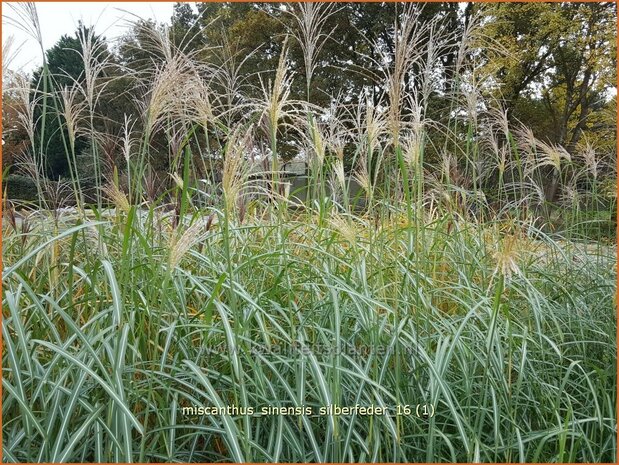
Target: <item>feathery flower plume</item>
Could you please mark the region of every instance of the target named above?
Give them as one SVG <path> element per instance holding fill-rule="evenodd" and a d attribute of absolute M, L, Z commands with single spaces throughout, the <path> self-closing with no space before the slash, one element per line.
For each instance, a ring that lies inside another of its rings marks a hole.
<path fill-rule="evenodd" d="M 212 220 L 210 218 L 206 220 L 202 218 L 196 221 L 181 234 L 179 230 L 183 227 L 179 224 L 179 225 L 172 235 L 168 264 L 170 269 L 176 268 L 185 254 L 195 245 L 200 241 L 202 232 L 207 229 L 207 225 L 212 224 Z"/>
<path fill-rule="evenodd" d="M 110 201 L 118 208 L 127 213 L 129 212 L 131 207 L 128 199 L 124 192 L 121 191 L 115 183 L 109 183 L 102 188 L 102 189 L 105 194 Z"/>
<path fill-rule="evenodd" d="M 518 239 L 517 235 L 511 234 L 506 236 L 498 242 L 493 257 L 496 263 L 495 272 L 497 272 L 508 280 L 512 277 L 513 274 L 520 274 L 520 269 L 518 264 L 520 257 Z"/>

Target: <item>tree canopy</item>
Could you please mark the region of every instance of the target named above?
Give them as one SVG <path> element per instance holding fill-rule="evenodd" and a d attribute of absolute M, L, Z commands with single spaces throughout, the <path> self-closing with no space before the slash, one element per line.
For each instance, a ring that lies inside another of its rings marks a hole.
<path fill-rule="evenodd" d="M 46 112 L 46 130 L 38 134 L 48 177 L 68 177 L 67 147 L 73 141 L 75 157 L 89 149 L 103 163 L 122 168 L 121 139 L 130 121 L 132 130 L 140 132 L 150 128 L 141 111 L 155 96 L 155 84 L 173 69 L 181 76 L 198 76 L 201 97 L 177 95 L 186 108 L 199 98 L 201 111 L 208 113 L 214 104 L 223 109 L 218 124 L 152 132 L 148 157 L 155 170 L 166 171 L 173 167 L 182 133 L 192 132 L 191 144 L 206 144 L 218 158 L 223 150 L 222 136 L 273 88 L 283 59 L 288 69 L 286 102 L 302 102 L 326 114 L 336 101 L 349 111 L 359 105 L 394 106 L 392 100 L 406 94 L 397 111 L 414 113 L 418 95 L 424 94 L 424 115 L 436 123 L 430 128 L 432 141 L 426 159 L 440 158 L 447 132 L 441 128 L 458 115 L 464 124 L 455 126 L 456 136 L 465 142 L 466 118 L 477 118 L 470 113 L 478 98 L 496 100 L 511 124 L 525 124 L 541 141 L 562 146 L 569 153 L 588 143 L 609 154 L 615 152 L 616 64 L 616 3 L 506 3 L 486 4 L 430 3 L 417 10 L 415 34 L 407 45 L 426 57 L 409 63 L 400 79 L 402 89 L 388 85 L 401 57 L 398 41 L 408 33 L 399 29 L 399 20 L 409 6 L 398 3 L 343 3 L 339 4 L 206 2 L 193 4 L 176 2 L 169 28 L 149 21 L 137 21 L 114 48 L 81 23 L 73 35 L 65 34 L 46 53 L 46 65 L 32 75 L 32 96 L 38 125 Z M 96 115 L 89 124 L 106 137 L 96 141 L 67 133 L 68 109 L 78 109 L 95 104 Z M 283 158 L 293 156 L 300 148 L 282 143 L 279 152 Z M 344 149 L 346 168 L 352 167 L 352 155 Z M 157 118 L 170 117 L 172 109 L 164 107 Z M 23 146 L 13 132 L 11 145 Z M 289 120 L 277 130 L 291 131 Z M 79 90 L 96 81 L 87 92 Z M 484 112 L 484 106 L 477 106 L 474 112 Z M 423 86 L 432 81 L 431 92 Z"/>

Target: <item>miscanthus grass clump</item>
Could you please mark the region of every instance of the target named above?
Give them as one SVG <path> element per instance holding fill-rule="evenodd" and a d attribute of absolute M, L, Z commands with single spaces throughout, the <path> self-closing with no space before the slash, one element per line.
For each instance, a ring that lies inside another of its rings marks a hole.
<path fill-rule="evenodd" d="M 209 87 L 213 80 L 226 81 L 225 68 L 212 70 L 159 37 L 165 62 L 156 65 L 151 80 L 137 81 L 146 88 L 140 131 L 125 117 L 121 148 L 125 170 L 96 163 L 97 201 L 89 204 L 81 195 L 78 171 L 66 188 L 74 190 L 74 210 L 53 209 L 43 180 L 38 209 L 29 213 L 6 201 L 3 225 L 3 458 L 10 462 L 552 462 L 610 462 L 616 460 L 616 243 L 589 229 L 588 203 L 564 203 L 565 220 L 559 229 L 547 226 L 552 217 L 541 183 L 549 173 L 561 181 L 578 174 L 603 204 L 602 173 L 612 179 L 614 164 L 605 161 L 588 145 L 578 158 L 534 138 L 524 127 L 512 128 L 501 111 L 481 112 L 467 121 L 462 140 L 459 119 L 444 126 L 425 117 L 433 88 L 432 69 L 446 47 L 459 47 L 465 60 L 468 44 L 451 43 L 438 22 L 417 26 L 417 10 L 410 8 L 396 27 L 395 42 L 379 106 L 367 101 L 353 108 L 336 100 L 330 111 L 288 97 L 292 76 L 284 53 L 272 80 L 262 82 L 263 98 L 245 99 L 241 106 L 245 118 Z M 220 137 L 221 183 L 195 176 L 210 153 L 171 133 L 199 127 Z M 302 196 L 280 170 L 278 154 L 283 135 L 293 138 L 306 156 L 309 180 Z M 163 194 L 157 194 L 149 165 L 152 138 L 163 131 L 177 147 Z M 318 33 L 304 48 L 310 67 L 326 36 L 320 29 L 326 11 L 307 7 L 295 13 L 306 27 L 296 40 Z M 85 96 L 72 130 L 98 141 L 103 139 L 88 122 L 101 70 L 93 69 L 81 93 Z M 380 407 L 384 415 L 320 415 L 320 407 Z M 39 148 L 34 137 L 28 162 L 34 176 L 42 177 Z M 401 83 L 413 68 L 419 75 L 419 91 L 407 93 Z M 446 134 L 439 158 L 427 159 L 435 134 Z M 563 190 L 565 201 L 574 202 L 581 182 Z M 453 96 L 454 107 L 467 102 L 468 88 Z M 75 89 L 61 91 L 69 108 L 78 94 Z M 188 99 L 200 99 L 201 106 L 184 107 Z M 67 160 L 75 160 L 68 143 Z"/>
<path fill-rule="evenodd" d="M 488 224 L 481 226 L 442 217 L 426 218 L 423 249 L 410 251 L 405 213 L 380 223 L 333 213 L 323 226 L 318 216 L 305 213 L 283 218 L 281 223 L 254 222 L 223 224 L 226 212 L 213 212 L 219 223 L 198 214 L 191 224 L 156 226 L 150 217 L 139 219 L 134 208 L 102 222 L 69 221 L 60 234 L 44 221 L 24 236 L 6 227 L 4 245 L 4 455 L 11 461 L 412 461 L 572 461 L 612 460 L 615 449 L 615 382 L 614 249 L 553 240 L 521 225 Z M 432 404 L 435 416 L 421 419 L 414 416 L 202 416 L 182 414 L 182 407 L 211 406 L 320 408 L 331 404 L 384 406 L 394 415 L 397 404 Z"/>

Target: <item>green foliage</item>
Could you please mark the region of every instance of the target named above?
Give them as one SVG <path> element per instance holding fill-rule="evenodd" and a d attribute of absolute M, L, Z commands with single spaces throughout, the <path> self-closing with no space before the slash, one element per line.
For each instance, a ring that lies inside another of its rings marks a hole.
<path fill-rule="evenodd" d="M 38 193 L 36 183 L 31 177 L 17 174 L 10 174 L 3 179 L 3 189 L 8 198 L 16 200 L 35 201 L 38 197 Z"/>
<path fill-rule="evenodd" d="M 535 230 L 497 222 L 481 226 L 463 222 L 442 211 L 416 231 L 406 221 L 405 205 L 390 207 L 394 220 L 377 225 L 371 220 L 329 212 L 324 227 L 315 213 L 287 213 L 270 223 L 251 215 L 244 224 L 216 209 L 194 212 L 174 228 L 174 214 L 162 216 L 156 203 L 146 211 L 117 209 L 98 230 L 103 246 L 99 250 L 85 231 L 98 226 L 91 220 L 73 227 L 76 217 L 61 217 L 61 236 L 46 219 L 32 223 L 33 232 L 24 236 L 4 228 L 4 287 L 3 416 L 4 457 L 10 462 L 66 461 L 70 462 L 237 461 L 268 462 L 476 462 L 612 462 L 615 458 L 616 352 L 614 306 L 616 256 L 614 246 L 555 241 Z M 198 415 L 182 411 L 183 407 L 308 407 L 315 415 Z M 317 415 L 320 406 L 387 406 L 389 416 Z M 416 404 L 432 404 L 434 417 L 417 418 Z M 411 251 L 408 239 L 411 230 L 423 246 Z M 409 414 L 396 415 L 398 404 L 413 406 Z M 508 260 L 516 265 L 506 276 Z"/>
<path fill-rule="evenodd" d="M 559 6 L 546 3 L 510 4 L 496 4 L 480 8 L 488 21 L 484 29 L 488 40 L 495 42 L 496 46 L 487 48 L 485 65 L 489 73 L 498 80 L 497 94 L 505 98 L 513 120 L 526 121 L 540 138 L 563 145 L 571 152 L 585 134 L 593 135 L 597 132 L 612 135 L 616 125 L 601 127 L 593 123 L 606 108 L 615 113 L 616 103 L 608 98 L 608 91 L 616 85 L 616 4 L 612 2 L 597 3 L 564 3 Z"/>
<path fill-rule="evenodd" d="M 573 105 L 575 94 L 585 95 L 565 126 L 576 137 L 572 117 L 585 108 L 600 126 L 614 121 L 608 106 L 595 100 L 606 89 L 586 80 L 586 69 L 572 73 L 578 63 L 590 65 L 566 17 L 584 21 L 611 16 L 607 7 L 556 4 L 487 6 L 475 17 L 477 7 L 351 4 L 285 11 L 282 5 L 204 3 L 195 11 L 178 4 L 171 30 L 141 21 L 103 66 L 76 76 L 72 94 L 61 93 L 47 64 L 37 93 L 44 92 L 34 130 L 34 152 L 19 167 L 36 181 L 38 210 L 16 212 L 8 201 L 3 229 L 3 458 L 8 462 L 602 462 L 617 461 L 616 235 L 616 152 L 599 141 L 608 129 L 583 126 L 581 140 L 565 148 L 533 131 L 554 131 L 555 121 L 543 123 L 548 110 L 533 85 L 548 85 L 553 111 Z M 71 181 L 55 181 L 43 175 L 53 134 L 75 135 L 89 144 L 82 149 L 63 143 Z M 313 415 L 193 414 L 186 407 L 311 408 Z M 312 37 L 327 38 L 310 61 L 302 33 L 283 36 L 317 11 L 327 15 Z M 540 51 L 523 53 L 518 63 L 506 60 L 497 43 L 502 42 L 517 54 L 519 41 L 533 48 L 548 41 L 553 65 L 540 59 L 544 72 L 532 72 Z M 388 415 L 320 415 L 320 407 L 385 406 Z M 286 160 L 297 153 L 307 162 L 304 191 L 284 169 Z M 505 106 L 495 100 L 497 83 L 516 91 L 528 74 L 535 76 Z M 611 75 L 602 53 L 588 56 L 598 62 L 596 83 Z M 539 126 L 530 130 L 513 120 L 517 112 Z M 58 111 L 71 95 L 74 113 Z M 504 15 L 504 22 L 488 23 L 491 15 Z M 24 104 L 25 122 L 35 123 Z M 58 209 L 73 200 L 77 208 Z"/>

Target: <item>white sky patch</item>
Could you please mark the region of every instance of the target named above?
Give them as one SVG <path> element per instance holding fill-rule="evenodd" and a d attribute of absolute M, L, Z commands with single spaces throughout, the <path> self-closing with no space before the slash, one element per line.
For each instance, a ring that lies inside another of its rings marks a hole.
<path fill-rule="evenodd" d="M 45 50 L 49 49 L 64 35 L 73 36 L 80 20 L 87 26 L 94 26 L 97 33 L 112 41 L 123 35 L 129 31 L 129 23 L 139 18 L 146 19 L 153 19 L 160 23 L 169 23 L 173 12 L 173 2 L 40 2 L 36 3 Z M 30 73 L 39 67 L 42 63 L 39 47 L 33 38 L 12 24 L 10 20 L 16 20 L 15 14 L 5 2 L 2 9 L 2 40 L 3 46 L 10 35 L 14 36 L 14 47 L 20 47 L 19 52 L 11 64 L 12 69 Z"/>

